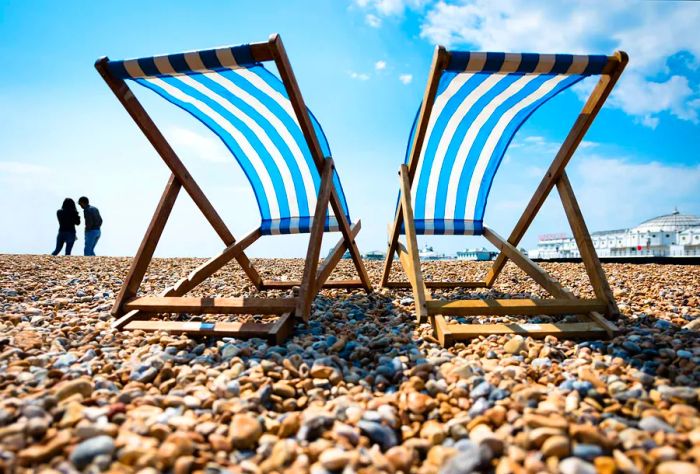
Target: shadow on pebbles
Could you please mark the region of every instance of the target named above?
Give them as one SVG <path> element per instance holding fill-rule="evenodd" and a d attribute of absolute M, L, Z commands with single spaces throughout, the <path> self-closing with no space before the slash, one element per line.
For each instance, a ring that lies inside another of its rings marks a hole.
<path fill-rule="evenodd" d="M 110 308 L 128 267 L 129 259 L 27 256 L 0 256 L 0 472 L 216 473 L 220 472 L 409 473 L 627 473 L 699 474 L 700 453 L 700 337 L 690 328 L 700 315 L 700 266 L 604 265 L 621 308 L 620 335 L 611 341 L 578 341 L 490 336 L 445 349 L 436 344 L 429 325 L 416 325 L 412 317 L 413 301 L 409 291 L 352 292 L 324 290 L 316 300 L 309 325 L 297 323 L 293 336 L 281 346 L 270 346 L 262 340 L 210 339 L 110 329 Z M 195 259 L 155 259 L 142 290 L 154 295 L 202 262 Z M 254 291 L 233 265 L 223 270 L 193 294 L 243 297 Z M 492 297 L 517 291 L 517 296 L 544 296 L 534 283 L 509 264 L 495 287 L 482 295 Z M 472 279 L 487 272 L 487 264 L 435 262 L 424 265 L 427 279 Z M 544 264 L 578 295 L 592 297 L 582 266 L 574 264 Z M 299 277 L 301 260 L 258 260 L 254 263 L 267 275 Z M 354 277 L 350 263 L 343 260 L 334 277 Z M 367 262 L 374 282 L 379 280 L 381 263 Z M 464 297 L 463 293 L 435 291 L 434 298 Z"/>

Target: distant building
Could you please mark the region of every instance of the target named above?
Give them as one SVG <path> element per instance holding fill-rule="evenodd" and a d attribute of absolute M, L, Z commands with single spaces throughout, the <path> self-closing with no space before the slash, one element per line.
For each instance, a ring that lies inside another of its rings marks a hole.
<path fill-rule="evenodd" d="M 633 228 L 595 232 L 591 233 L 591 238 L 599 258 L 632 257 L 685 257 L 700 256 L 700 216 L 682 214 L 676 209 L 673 213 L 650 219 Z M 528 251 L 530 258 L 548 259 L 567 258 L 579 258 L 580 254 L 574 239 L 564 234 L 550 234 L 540 236 L 537 249 Z"/>
<path fill-rule="evenodd" d="M 369 260 L 384 260 L 385 256 L 384 252 L 376 251 L 377 250 L 368 252 L 364 255 L 364 259 Z"/>
<path fill-rule="evenodd" d="M 480 261 L 488 261 L 493 259 L 497 254 L 497 252 L 487 250 L 488 249 L 484 248 L 479 249 L 467 249 L 464 251 L 457 251 L 457 260 Z"/>

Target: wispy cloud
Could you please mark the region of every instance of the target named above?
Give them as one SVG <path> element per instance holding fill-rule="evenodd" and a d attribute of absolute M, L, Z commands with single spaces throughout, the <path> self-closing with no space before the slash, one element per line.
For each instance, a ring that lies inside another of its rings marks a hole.
<path fill-rule="evenodd" d="M 411 74 L 402 74 L 398 76 L 399 80 L 399 81 L 403 83 L 405 85 L 407 85 L 411 83 L 413 79 L 413 75 Z"/>
<path fill-rule="evenodd" d="M 487 51 L 535 51 L 545 53 L 565 52 L 578 53 L 609 52 L 615 49 L 625 49 L 630 55 L 630 63 L 610 101 L 612 105 L 637 118 L 638 122 L 653 129 L 658 125 L 661 113 L 668 113 L 679 119 L 699 123 L 700 93 L 697 85 L 691 85 L 688 77 L 678 73 L 670 73 L 668 62 L 673 55 L 685 55 L 687 67 L 696 67 L 700 61 L 700 44 L 697 40 L 697 25 L 700 20 L 700 9 L 694 3 L 646 2 L 631 7 L 625 2 L 580 1 L 576 5 L 551 2 L 531 3 L 524 9 L 522 2 L 477 0 L 472 2 L 461 1 L 456 3 L 437 2 L 428 10 L 421 27 L 421 37 L 433 42 L 450 46 L 459 45 Z"/>
<path fill-rule="evenodd" d="M 375 15 L 370 13 L 365 16 L 365 23 L 369 26 L 375 28 L 380 28 L 382 24 L 382 19 Z"/>
<path fill-rule="evenodd" d="M 375 70 L 380 71 L 386 69 L 387 65 L 386 61 L 380 60 L 374 63 Z"/>
<path fill-rule="evenodd" d="M 349 71 L 349 76 L 353 79 L 359 80 L 361 81 L 365 81 L 369 80 L 370 76 L 369 74 L 365 73 L 361 73 L 353 71 Z"/>
<path fill-rule="evenodd" d="M 665 114 L 696 124 L 700 122 L 700 84 L 692 80 L 689 71 L 700 69 L 700 43 L 697 39 L 697 26 L 700 22 L 700 10 L 696 2 L 644 2 L 637 4 L 599 0 L 580 0 L 567 3 L 477 0 L 432 1 L 418 0 L 355 0 L 355 4 L 378 17 L 400 16 L 409 8 L 420 14 L 420 36 L 433 43 L 486 51 L 534 51 L 544 53 L 608 53 L 618 48 L 629 52 L 630 62 L 609 102 L 646 127 L 655 128 Z M 685 68 L 671 68 L 668 61 L 673 58 Z M 575 89 L 582 95 L 593 86 L 589 84 Z"/>

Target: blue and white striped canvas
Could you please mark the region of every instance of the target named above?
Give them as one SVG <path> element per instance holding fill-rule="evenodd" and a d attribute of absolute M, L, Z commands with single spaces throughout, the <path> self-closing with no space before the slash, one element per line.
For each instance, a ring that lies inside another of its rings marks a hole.
<path fill-rule="evenodd" d="M 262 220 L 261 226 L 263 234 L 284 234 L 310 232 L 320 185 L 320 176 L 282 81 L 262 65 L 253 61 L 249 45 L 202 51 L 121 61 L 111 61 L 109 65 L 110 73 L 119 78 L 130 79 L 151 90 L 191 114 L 216 134 L 225 144 L 241 166 L 253 188 Z M 324 156 L 331 156 L 329 147 L 321 127 L 309 111 Z M 346 216 L 350 220 L 346 200 L 336 172 L 333 179 Z M 338 230 L 337 221 L 329 208 L 325 227 L 327 231 Z"/>
<path fill-rule="evenodd" d="M 417 234 L 445 234 L 480 235 L 483 230 L 484 212 L 492 183 L 506 149 L 519 128 L 537 108 L 556 95 L 587 76 L 601 73 L 608 60 L 607 56 L 558 55 L 450 52 L 450 63 L 441 75 L 412 186 L 412 201 Z M 417 123 L 414 121 L 405 158 L 408 164 Z"/>

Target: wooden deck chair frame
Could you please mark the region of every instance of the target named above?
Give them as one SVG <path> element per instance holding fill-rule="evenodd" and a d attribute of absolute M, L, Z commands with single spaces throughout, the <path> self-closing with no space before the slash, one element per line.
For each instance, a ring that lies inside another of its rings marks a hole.
<path fill-rule="evenodd" d="M 553 336 L 575 338 L 595 338 L 612 337 L 619 329 L 604 316 L 613 316 L 619 313 L 615 300 L 594 248 L 587 228 L 565 169 L 567 165 L 627 64 L 629 56 L 620 50 L 609 57 L 598 82 L 592 91 L 566 138 L 508 239 L 504 239 L 491 229 L 485 227 L 483 234 L 500 252 L 484 280 L 461 282 L 425 281 L 421 272 L 411 199 L 411 189 L 441 74 L 450 62 L 450 52 L 439 45 L 435 51 L 408 162 L 400 167 L 400 198 L 394 221 L 390 228 L 388 246 L 382 277 L 381 286 L 389 288 L 412 288 L 418 322 L 423 322 L 429 319 L 441 344 L 445 346 L 458 341 L 493 334 L 520 334 L 535 337 Z M 517 246 L 555 185 L 559 194 L 583 262 L 595 294 L 595 299 L 579 299 L 519 250 Z M 429 288 L 491 288 L 509 259 L 551 294 L 555 299 L 479 299 L 447 301 L 433 301 Z M 549 324 L 468 324 L 448 323 L 443 316 L 516 315 L 541 315 L 574 314 L 585 315 L 587 320 L 582 322 Z M 409 281 L 392 281 L 389 279 L 395 252 Z M 405 229 L 406 245 L 400 243 L 399 238 L 402 223 Z"/>
<path fill-rule="evenodd" d="M 280 281 L 264 280 L 246 255 L 245 250 L 262 236 L 261 228 L 256 229 L 240 240 L 236 240 L 213 206 L 123 79 L 115 77 L 108 68 L 109 59 L 105 57 L 97 60 L 95 67 L 123 106 L 145 135 L 172 173 L 112 309 L 112 314 L 117 318 L 112 325 L 114 329 L 155 331 L 162 330 L 175 334 L 184 333 L 242 338 L 261 337 L 278 344 L 290 334 L 293 324 L 293 313 L 307 321 L 310 315 L 313 299 L 321 288 L 361 288 L 371 293 L 372 287 L 355 241 L 356 236 L 360 229 L 360 220 L 350 227 L 332 179 L 334 166 L 332 158 L 324 156 L 293 72 L 280 36 L 273 34 L 267 42 L 250 44 L 251 52 L 256 62 L 274 61 L 286 90 L 304 136 L 321 177 L 321 182 L 314 216 L 325 215 L 329 203 L 337 219 L 342 238 L 319 266 L 321 245 L 324 232 L 324 219 L 314 219 L 311 227 L 306 260 L 301 281 Z M 138 291 L 181 188 L 187 192 L 226 246 L 220 254 L 207 261 L 156 297 L 137 297 Z M 257 290 L 288 289 L 299 286 L 298 296 L 279 298 L 204 298 L 183 296 L 233 259 L 237 261 Z M 148 321 L 154 314 L 179 312 L 221 314 L 280 314 L 279 318 L 270 323 Z M 327 280 L 347 249 L 359 276 L 359 280 Z"/>

